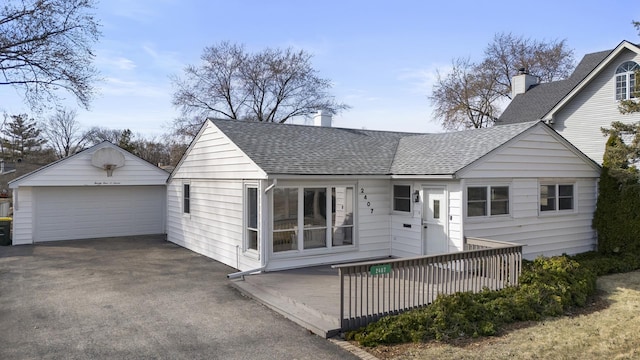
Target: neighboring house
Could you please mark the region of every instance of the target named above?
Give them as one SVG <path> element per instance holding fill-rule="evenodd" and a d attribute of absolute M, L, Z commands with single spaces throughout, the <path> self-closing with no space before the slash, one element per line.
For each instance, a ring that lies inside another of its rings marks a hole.
<path fill-rule="evenodd" d="M 528 122 L 460 132 L 436 134 L 419 134 L 225 120 L 207 120 L 168 180 L 167 240 L 241 270 L 273 270 L 387 257 L 406 257 L 462 251 L 465 236 L 523 243 L 525 257 L 583 252 L 594 249 L 596 237 L 591 225 L 596 199 L 596 187 L 600 167 L 543 122 Z M 330 118 L 319 114 L 317 123 L 330 124 Z"/>
<path fill-rule="evenodd" d="M 619 100 L 633 98 L 632 91 L 635 84 L 635 71 L 640 69 L 640 48 L 636 45 L 624 40 L 615 49 L 585 55 L 570 77 L 566 80 L 537 84 L 537 78 L 525 73 L 517 75 L 512 81 L 513 87 L 512 101 L 503 113 L 496 124 L 500 125 L 542 120 L 549 124 L 559 133 L 592 159 L 601 164 L 606 141 L 600 129 L 609 127 L 613 121 L 631 123 L 640 121 L 640 113 L 622 115 L 618 109 Z"/>
<path fill-rule="evenodd" d="M 108 142 L 104 142 L 83 151 L 40 168 L 9 182 L 9 186 L 13 191 L 13 241 L 15 245 L 49 241 L 165 233 L 166 183 L 169 173 L 143 160 Z"/>

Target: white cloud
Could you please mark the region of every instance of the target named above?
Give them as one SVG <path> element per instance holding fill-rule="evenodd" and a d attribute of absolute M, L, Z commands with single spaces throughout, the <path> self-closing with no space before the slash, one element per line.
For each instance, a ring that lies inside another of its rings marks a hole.
<path fill-rule="evenodd" d="M 451 64 L 443 66 L 433 65 L 427 68 L 411 69 L 400 69 L 397 76 L 398 80 L 403 82 L 408 83 L 408 89 L 412 92 L 427 95 L 427 96 L 431 94 L 433 87 L 438 77 L 438 72 L 441 74 L 447 74 L 451 69 Z"/>
<path fill-rule="evenodd" d="M 174 72 L 180 71 L 186 65 L 178 58 L 180 57 L 179 53 L 175 52 L 163 51 L 158 51 L 153 43 L 146 43 L 142 45 L 142 50 L 152 59 L 155 66 L 163 69 L 167 71 L 167 74 Z"/>
<path fill-rule="evenodd" d="M 101 69 L 106 70 L 116 69 L 117 70 L 126 70 L 126 71 L 135 69 L 137 66 L 133 60 L 122 57 L 110 57 L 106 55 L 99 55 L 96 59 L 96 63 Z"/>
<path fill-rule="evenodd" d="M 168 99 L 170 92 L 167 87 L 149 83 L 143 83 L 136 81 L 128 80 L 112 77 L 107 77 L 99 88 L 100 94 L 104 96 L 134 96 L 148 98 L 155 98 Z"/>

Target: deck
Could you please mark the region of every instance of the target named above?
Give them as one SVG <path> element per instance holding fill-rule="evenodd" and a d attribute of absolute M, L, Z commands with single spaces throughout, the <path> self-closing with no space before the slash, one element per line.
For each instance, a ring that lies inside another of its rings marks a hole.
<path fill-rule="evenodd" d="M 340 280 L 337 270 L 328 265 L 297 269 L 263 273 L 246 276 L 242 279 L 234 280 L 230 283 L 244 294 L 260 302 L 307 329 L 319 335 L 327 338 L 337 335 L 340 331 Z"/>
<path fill-rule="evenodd" d="M 485 288 L 496 290 L 518 283 L 522 262 L 522 245 L 482 239 L 467 238 L 464 251 L 453 253 L 402 259 L 388 259 L 330 266 L 319 266 L 251 275 L 232 281 L 232 285 L 244 294 L 257 300 L 307 329 L 323 337 L 331 337 L 343 331 L 355 329 L 384 316 L 427 305 L 434 301 L 438 295 L 467 291 L 477 292 Z"/>

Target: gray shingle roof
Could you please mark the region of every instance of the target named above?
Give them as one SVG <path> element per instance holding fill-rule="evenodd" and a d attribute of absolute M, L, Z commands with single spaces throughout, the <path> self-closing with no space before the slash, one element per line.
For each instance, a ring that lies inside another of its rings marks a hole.
<path fill-rule="evenodd" d="M 365 130 L 226 120 L 210 120 L 262 169 L 269 174 L 326 175 L 387 175 L 391 174 L 416 175 L 452 174 L 475 161 L 519 134 L 534 126 L 537 122 L 515 124 L 483 129 L 437 134 L 423 134 Z"/>
<path fill-rule="evenodd" d="M 520 123 L 481 129 L 437 134 L 431 134 L 403 137 L 400 141 L 394 162 L 391 169 L 391 173 L 400 175 L 419 174 L 437 175 L 442 174 L 452 174 L 469 165 L 528 129 L 536 125 L 538 121 Z"/>
<path fill-rule="evenodd" d="M 572 74 L 568 79 L 535 85 L 523 94 L 517 95 L 511 102 L 502 114 L 497 122 L 498 125 L 539 120 L 546 114 L 559 102 L 609 55 L 612 50 L 607 50 L 585 55 Z"/>

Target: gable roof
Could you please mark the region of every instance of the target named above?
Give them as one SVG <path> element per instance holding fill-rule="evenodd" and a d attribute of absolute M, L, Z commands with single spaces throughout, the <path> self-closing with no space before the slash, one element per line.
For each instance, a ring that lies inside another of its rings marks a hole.
<path fill-rule="evenodd" d="M 271 175 L 452 175 L 524 132 L 536 126 L 547 126 L 539 122 L 520 123 L 496 127 L 447 133 L 423 134 L 365 130 L 226 120 L 209 120 L 263 170 Z"/>
<path fill-rule="evenodd" d="M 310 126 L 229 120 L 210 120 L 261 168 L 268 174 L 341 175 L 371 175 L 388 174 L 400 138 L 411 134 L 407 133 Z"/>
<path fill-rule="evenodd" d="M 122 153 L 127 158 L 149 170 L 157 180 L 152 184 L 157 185 L 164 183 L 169 174 L 168 172 L 141 158 L 129 152 L 110 142 L 105 140 L 105 141 L 67 157 L 58 160 L 43 166 L 19 177 L 13 180 L 8 183 L 10 188 L 15 188 L 47 174 L 51 171 L 54 171 L 66 168 L 66 164 L 71 163 L 77 159 L 81 159 L 89 154 L 93 153 L 97 150 L 104 148 L 112 148 Z M 87 163 L 90 164 L 90 159 L 86 159 Z"/>
<path fill-rule="evenodd" d="M 615 51 L 613 50 L 607 50 L 585 55 L 576 67 L 570 77 L 564 80 L 538 84 L 532 87 L 524 93 L 516 96 L 506 108 L 496 123 L 498 125 L 532 121 L 544 119 L 551 110 L 575 88 L 607 58 Z"/>
<path fill-rule="evenodd" d="M 397 175 L 416 175 L 423 174 L 434 175 L 453 174 L 481 158 L 532 127 L 536 126 L 540 122 L 526 122 L 496 127 L 445 133 L 420 135 L 404 137 L 400 140 L 396 156 L 391 168 L 391 173 Z"/>

